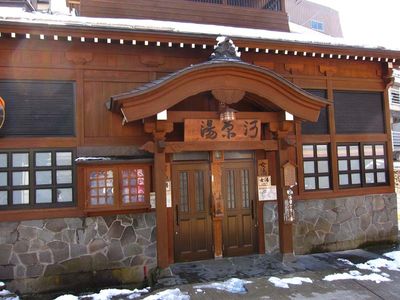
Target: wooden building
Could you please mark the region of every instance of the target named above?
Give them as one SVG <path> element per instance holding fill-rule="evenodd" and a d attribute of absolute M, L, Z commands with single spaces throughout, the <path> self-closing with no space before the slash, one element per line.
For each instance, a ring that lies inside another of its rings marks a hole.
<path fill-rule="evenodd" d="M 388 89 L 400 52 L 380 47 L 365 47 L 290 33 L 283 1 L 121 1 L 117 7 L 114 1 L 87 0 L 81 3 L 74 1 L 80 17 L 27 13 L 16 14 L 4 9 L 0 10 L 0 96 L 5 102 L 5 122 L 0 131 L 0 280 L 9 281 L 8 287 L 24 292 L 41 291 L 87 284 L 93 280 L 100 284 L 113 284 L 140 281 L 155 267 L 164 268 L 175 262 L 259 253 L 288 255 L 355 248 L 371 242 L 393 241 L 397 239 L 397 211 L 394 191 Z M 254 23 L 255 17 L 268 16 L 263 22 Z M 159 17 L 163 13 L 160 21 L 145 20 Z M 184 23 L 191 21 L 212 25 Z"/>

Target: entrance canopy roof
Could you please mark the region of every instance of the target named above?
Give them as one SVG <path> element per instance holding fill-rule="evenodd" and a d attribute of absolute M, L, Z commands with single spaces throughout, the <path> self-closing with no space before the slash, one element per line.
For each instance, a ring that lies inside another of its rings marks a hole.
<path fill-rule="evenodd" d="M 152 116 L 173 106 L 189 97 L 203 92 L 210 91 L 215 95 L 224 95 L 217 100 L 230 104 L 240 101 L 242 97 L 236 95 L 242 95 L 246 92 L 259 96 L 265 103 L 265 109 L 272 103 L 297 117 L 310 121 L 318 121 L 320 109 L 329 104 L 327 100 L 313 95 L 305 91 L 274 72 L 262 67 L 243 62 L 231 52 L 228 56 L 224 54 L 220 55 L 213 54 L 210 61 L 188 67 L 173 73 L 128 92 L 114 96 L 106 103 L 109 110 L 117 112 L 121 111 L 127 123 L 129 122 Z M 215 53 L 219 54 L 217 48 Z"/>

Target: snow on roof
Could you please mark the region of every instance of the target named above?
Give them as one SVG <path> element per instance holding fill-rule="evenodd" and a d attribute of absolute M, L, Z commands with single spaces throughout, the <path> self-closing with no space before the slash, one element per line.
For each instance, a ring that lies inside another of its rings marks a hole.
<path fill-rule="evenodd" d="M 317 45 L 339 47 L 350 47 L 374 50 L 386 50 L 399 51 L 400 48 L 394 48 L 388 45 L 377 45 L 372 42 L 368 41 L 361 43 L 352 40 L 348 40 L 341 38 L 335 38 L 330 36 L 317 33 L 314 31 L 300 29 L 299 25 L 290 24 L 291 32 L 282 32 L 258 29 L 240 28 L 227 26 L 165 21 L 156 20 L 136 19 L 104 18 L 81 17 L 66 15 L 55 15 L 39 12 L 20 12 L 3 6 L 0 10 L 0 24 L 15 23 L 42 25 L 74 27 L 93 28 L 101 30 L 106 30 L 108 29 L 126 31 L 144 31 L 149 32 L 154 31 L 168 33 L 176 33 L 192 35 L 227 36 L 232 38 L 257 39 L 268 41 L 275 41 L 312 44 Z"/>

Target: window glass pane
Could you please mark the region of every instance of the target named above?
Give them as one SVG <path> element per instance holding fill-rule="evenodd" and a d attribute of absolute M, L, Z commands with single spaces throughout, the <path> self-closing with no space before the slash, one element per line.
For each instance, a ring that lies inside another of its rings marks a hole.
<path fill-rule="evenodd" d="M 56 165 L 59 166 L 71 166 L 72 164 L 72 152 L 57 152 L 56 155 Z"/>
<path fill-rule="evenodd" d="M 29 165 L 29 154 L 27 153 L 12 153 L 12 166 L 15 167 L 28 167 Z"/>
<path fill-rule="evenodd" d="M 384 156 L 384 146 L 382 145 L 375 145 L 375 155 L 378 156 Z"/>
<path fill-rule="evenodd" d="M 339 185 L 348 185 L 349 183 L 349 181 L 348 174 L 340 174 L 339 177 Z"/>
<path fill-rule="evenodd" d="M 36 193 L 35 203 L 51 203 L 52 201 L 52 190 L 50 189 L 38 189 L 37 188 Z"/>
<path fill-rule="evenodd" d="M 338 146 L 337 149 L 337 156 L 340 157 L 347 157 L 347 147 L 345 146 Z"/>
<path fill-rule="evenodd" d="M 360 168 L 360 161 L 357 159 L 352 159 L 350 162 L 351 171 L 352 170 L 359 170 Z"/>
<path fill-rule="evenodd" d="M 359 156 L 359 147 L 357 146 L 352 146 L 348 147 L 350 148 L 350 156 Z"/>
<path fill-rule="evenodd" d="M 313 158 L 314 156 L 314 149 L 313 145 L 303 145 L 303 157 L 306 158 Z"/>
<path fill-rule="evenodd" d="M 57 184 L 68 184 L 72 183 L 72 170 L 57 170 L 56 173 L 56 180 Z"/>
<path fill-rule="evenodd" d="M 37 185 L 52 184 L 52 172 L 50 171 L 37 171 L 35 172 L 36 178 L 36 183 Z"/>
<path fill-rule="evenodd" d="M 15 205 L 22 204 L 29 204 L 29 190 L 15 190 L 12 192 L 13 196 L 13 204 L 17 204 Z"/>
<path fill-rule="evenodd" d="M 7 159 L 7 154 L 5 153 L 0 153 L 0 168 L 6 168 L 8 166 Z"/>
<path fill-rule="evenodd" d="M 386 173 L 384 172 L 377 172 L 377 182 L 380 183 L 385 183 L 386 181 Z"/>
<path fill-rule="evenodd" d="M 305 179 L 304 177 L 305 189 L 306 190 L 314 190 L 316 187 L 315 177 L 306 177 Z"/>
<path fill-rule="evenodd" d="M 374 173 L 366 173 L 365 176 L 366 183 L 375 183 Z"/>
<path fill-rule="evenodd" d="M 231 159 L 252 159 L 253 157 L 254 152 L 252 151 L 225 151 L 224 154 L 224 159 L 230 160 Z"/>
<path fill-rule="evenodd" d="M 58 189 L 57 190 L 57 202 L 72 202 L 73 198 L 72 197 L 72 188 L 60 188 Z"/>
<path fill-rule="evenodd" d="M 339 171 L 346 171 L 348 170 L 347 161 L 348 160 L 339 160 L 338 163 Z"/>
<path fill-rule="evenodd" d="M 13 186 L 18 186 L 29 185 L 29 173 L 28 171 L 25 171 L 21 172 L 13 172 L 12 174 Z"/>
<path fill-rule="evenodd" d="M 372 159 L 365 159 L 364 162 L 366 171 L 367 170 L 374 169 L 374 162 L 373 164 L 374 160 Z"/>
<path fill-rule="evenodd" d="M 364 155 L 365 156 L 372 156 L 373 154 L 373 150 L 372 145 L 364 145 L 363 149 Z"/>
<path fill-rule="evenodd" d="M 385 159 L 381 158 L 383 159 L 376 159 L 375 161 L 376 165 L 376 169 L 385 169 Z"/>
<path fill-rule="evenodd" d="M 318 161 L 318 173 L 327 173 L 329 172 L 328 161 Z"/>
<path fill-rule="evenodd" d="M 319 188 L 322 189 L 326 189 L 330 187 L 329 181 L 329 177 L 327 176 L 321 176 L 319 177 L 318 178 Z"/>
<path fill-rule="evenodd" d="M 351 176 L 351 180 L 352 184 L 360 184 L 361 182 L 360 173 L 352 173 Z"/>
<path fill-rule="evenodd" d="M 317 157 L 327 157 L 328 155 L 327 145 L 319 145 L 315 146 L 317 147 Z"/>
<path fill-rule="evenodd" d="M 304 167 L 304 173 L 306 174 L 310 174 L 311 172 L 311 174 L 315 173 L 314 165 L 314 161 L 306 161 L 303 163 Z"/>
<path fill-rule="evenodd" d="M 8 192 L 6 191 L 0 191 L 0 205 L 7 205 L 8 203 Z"/>
<path fill-rule="evenodd" d="M 41 166 L 50 166 L 52 165 L 51 156 L 52 156 L 51 152 L 38 152 L 36 153 L 35 154 L 35 162 L 36 166 L 40 167 Z"/>
<path fill-rule="evenodd" d="M 0 186 L 7 186 L 8 184 L 7 175 L 9 174 L 6 172 L 0 172 Z"/>

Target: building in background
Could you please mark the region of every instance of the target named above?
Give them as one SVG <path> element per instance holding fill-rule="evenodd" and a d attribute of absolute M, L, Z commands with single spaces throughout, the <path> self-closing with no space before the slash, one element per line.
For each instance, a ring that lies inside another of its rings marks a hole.
<path fill-rule="evenodd" d="M 289 17 L 289 21 L 294 23 L 311 29 L 325 34 L 330 36 L 337 37 L 343 37 L 339 13 L 335 10 L 329 7 L 309 1 L 305 0 L 285 0 L 286 10 Z"/>

